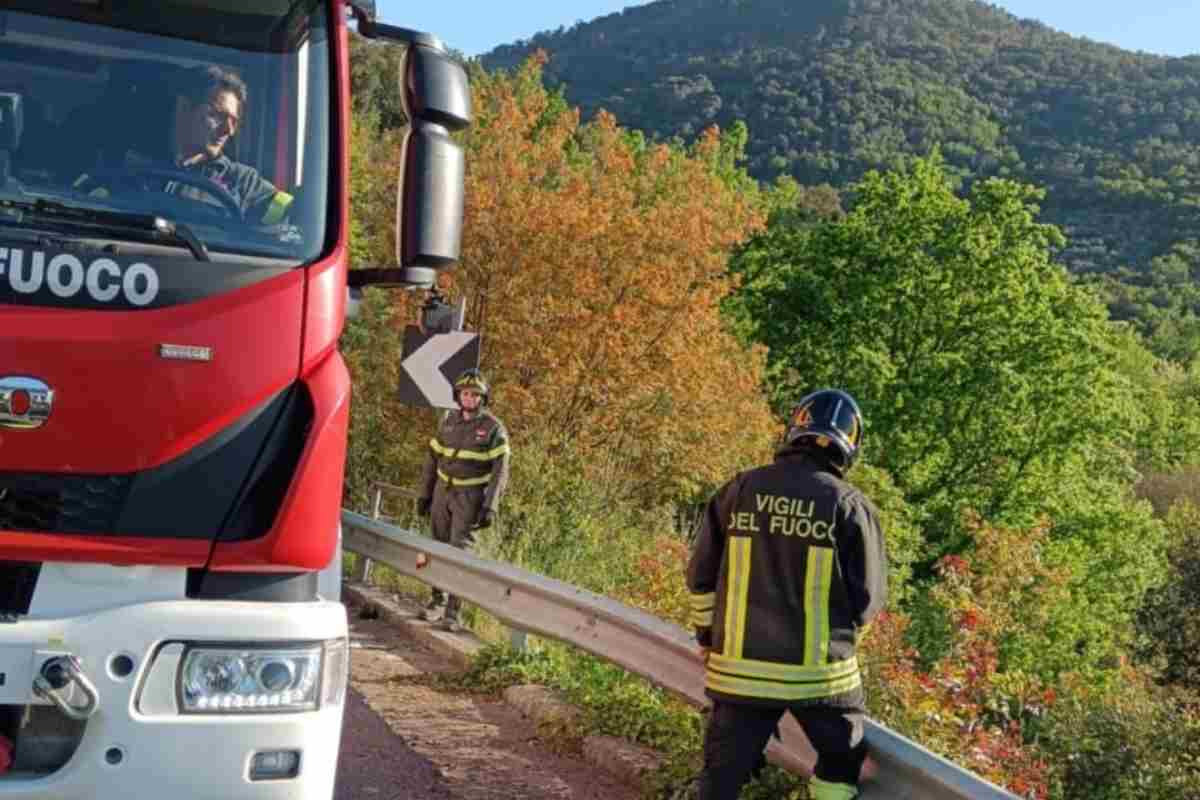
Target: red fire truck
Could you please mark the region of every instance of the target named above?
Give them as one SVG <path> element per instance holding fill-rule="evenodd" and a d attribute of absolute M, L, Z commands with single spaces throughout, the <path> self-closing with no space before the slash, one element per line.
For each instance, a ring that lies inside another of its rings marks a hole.
<path fill-rule="evenodd" d="M 457 259 L 462 220 L 463 156 L 450 135 L 470 122 L 467 76 L 435 37 L 376 22 L 373 0 L 0 0 L 0 800 L 129 798 L 330 798 L 333 792 L 348 667 L 347 618 L 338 598 L 339 525 L 350 396 L 350 379 L 336 345 L 347 310 L 348 284 L 428 285 Z M 360 34 L 405 48 L 397 86 L 409 117 L 398 200 L 398 265 L 348 273 L 349 30 L 354 19 Z"/>

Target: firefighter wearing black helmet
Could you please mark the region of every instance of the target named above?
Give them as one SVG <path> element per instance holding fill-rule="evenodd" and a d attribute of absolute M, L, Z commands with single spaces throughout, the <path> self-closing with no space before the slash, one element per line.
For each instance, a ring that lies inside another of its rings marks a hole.
<path fill-rule="evenodd" d="M 418 512 L 430 516 L 434 538 L 460 548 L 469 548 L 474 542 L 474 530 L 489 527 L 492 523 L 509 478 L 510 445 L 507 432 L 502 422 L 485 408 L 491 399 L 487 381 L 478 369 L 467 369 L 453 383 L 453 397 L 460 410 L 446 415 L 435 437 L 430 440 L 430 449 L 425 463 Z M 453 631 L 459 628 L 460 599 L 435 590 L 423 613 L 425 619 L 435 619 L 442 608 L 441 623 L 445 629 Z"/>
<path fill-rule="evenodd" d="M 706 692 L 714 704 L 707 723 L 700 800 L 733 800 L 753 772 L 763 764 L 763 751 L 784 712 L 792 712 L 819 755 L 809 793 L 814 800 L 850 800 L 855 797 L 866 750 L 863 735 L 865 708 L 856 650 L 858 635 L 886 604 L 886 567 L 884 540 L 874 505 L 844 479 L 862 447 L 863 420 L 856 402 L 845 392 L 827 389 L 805 396 L 796 407 L 774 463 L 738 474 L 714 496 L 701 519 L 687 575 L 694 627 L 706 667 Z"/>

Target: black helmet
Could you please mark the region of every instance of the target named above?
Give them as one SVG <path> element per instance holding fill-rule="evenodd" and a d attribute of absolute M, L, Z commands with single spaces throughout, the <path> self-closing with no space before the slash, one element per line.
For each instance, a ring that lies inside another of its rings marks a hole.
<path fill-rule="evenodd" d="M 476 368 L 471 368 L 462 372 L 456 379 L 452 388 L 452 396 L 455 403 L 461 405 L 459 394 L 462 389 L 473 389 L 481 395 L 481 405 L 487 405 L 490 398 L 489 386 L 481 371 Z"/>
<path fill-rule="evenodd" d="M 792 411 L 790 423 L 784 437 L 783 449 L 812 444 L 828 450 L 827 454 L 832 462 L 843 470 L 848 470 L 853 464 L 862 445 L 863 431 L 862 415 L 856 402 L 847 392 L 834 389 L 821 389 L 803 397 Z"/>

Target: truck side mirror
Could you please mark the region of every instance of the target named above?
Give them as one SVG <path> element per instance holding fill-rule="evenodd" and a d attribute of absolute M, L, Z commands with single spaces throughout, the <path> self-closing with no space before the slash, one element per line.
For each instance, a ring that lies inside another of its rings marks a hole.
<path fill-rule="evenodd" d="M 403 139 L 399 171 L 396 229 L 398 268 L 353 270 L 349 277 L 349 287 L 358 288 L 369 285 L 426 288 L 434 285 L 438 271 L 453 266 L 460 257 L 464 201 L 465 158 L 461 147 L 450 138 L 452 133 L 466 128 L 471 122 L 471 100 L 466 71 L 448 55 L 442 41 L 430 34 L 376 22 L 374 0 L 350 0 L 350 10 L 357 21 L 359 33 L 368 38 L 399 42 L 408 48 L 400 66 L 399 89 L 409 128 Z"/>
<path fill-rule="evenodd" d="M 397 219 L 397 263 L 406 275 L 405 282 L 412 285 L 432 286 L 438 271 L 453 266 L 460 257 L 464 202 L 465 158 L 461 147 L 451 137 L 451 133 L 466 128 L 471 120 L 471 99 L 465 70 L 438 48 L 418 43 L 409 47 L 401 64 L 400 85 L 404 109 L 411 123 L 403 141 L 398 186 Z"/>

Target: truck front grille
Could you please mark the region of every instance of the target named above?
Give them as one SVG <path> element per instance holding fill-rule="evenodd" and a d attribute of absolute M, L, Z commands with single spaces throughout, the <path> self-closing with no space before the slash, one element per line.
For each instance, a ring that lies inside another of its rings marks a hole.
<path fill-rule="evenodd" d="M 82 476 L 0 472 L 0 531 L 56 532 L 72 534 L 98 534 L 111 533 L 129 490 L 132 476 Z"/>

